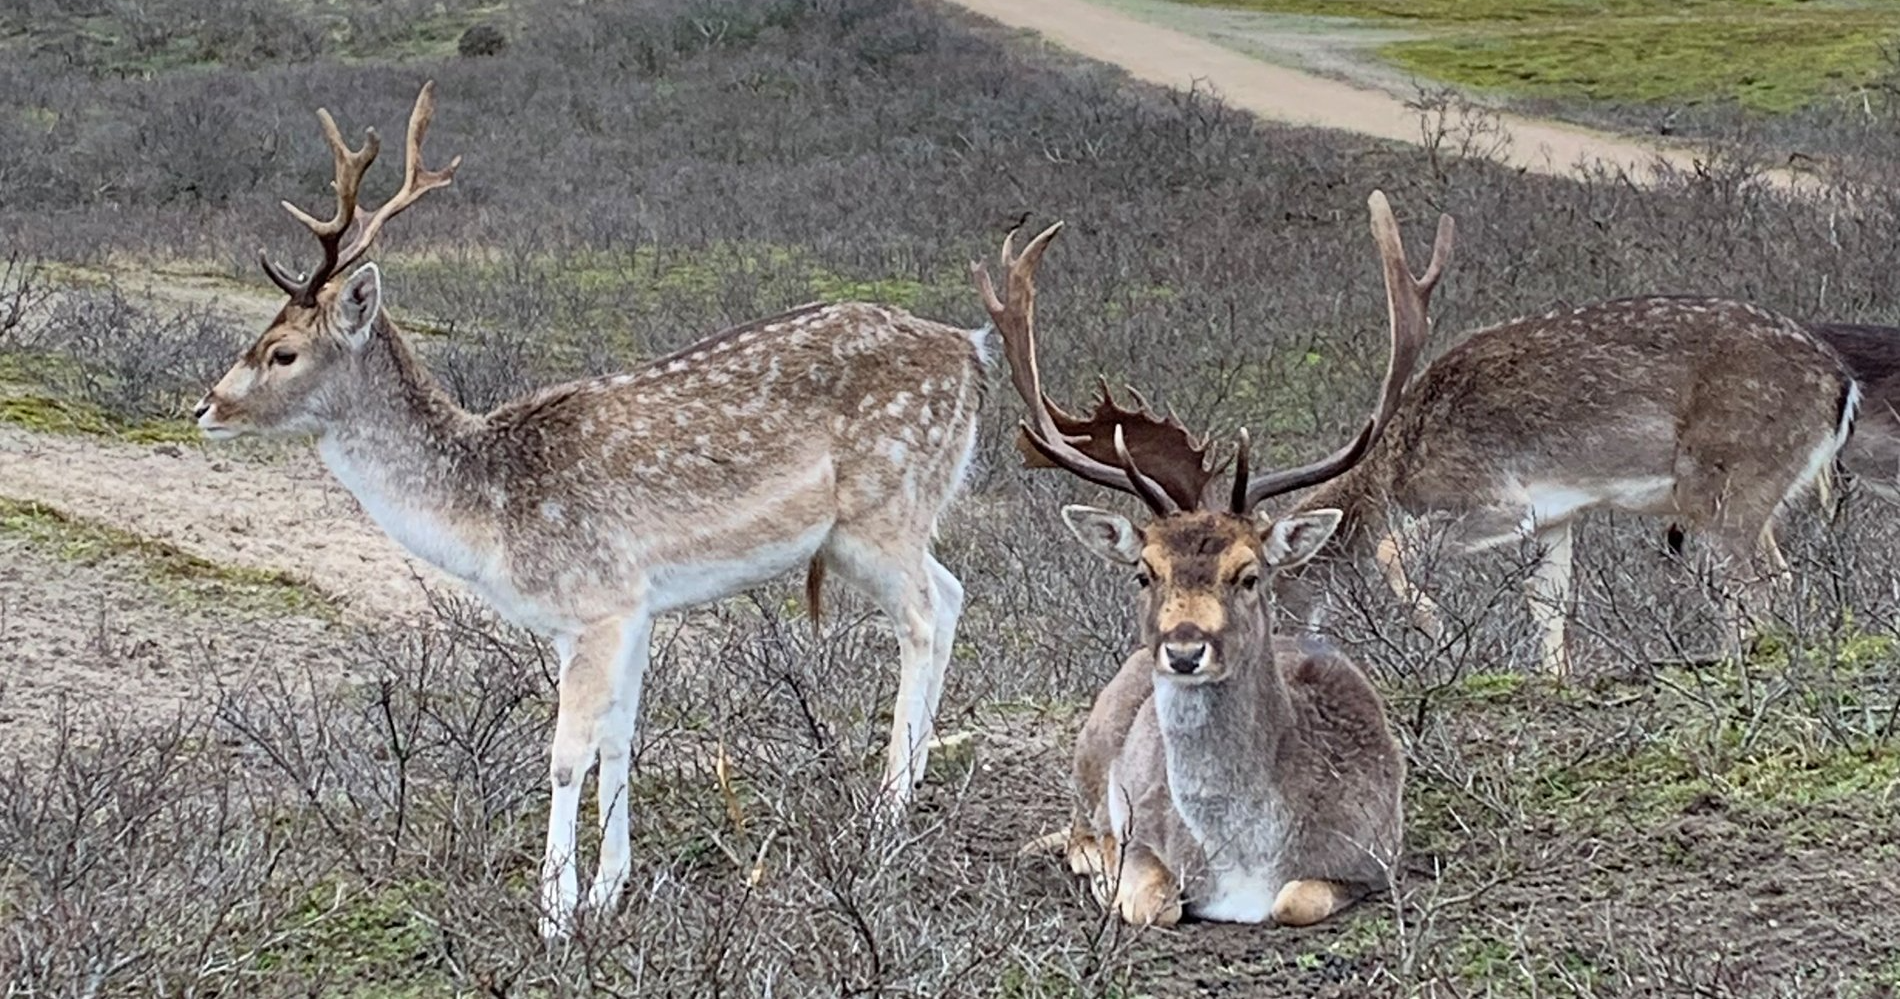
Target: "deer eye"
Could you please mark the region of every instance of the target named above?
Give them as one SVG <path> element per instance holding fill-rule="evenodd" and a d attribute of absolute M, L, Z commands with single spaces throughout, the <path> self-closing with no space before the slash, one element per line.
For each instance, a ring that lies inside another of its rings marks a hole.
<path fill-rule="evenodd" d="M 1152 581 L 1150 574 L 1145 571 L 1139 571 L 1135 577 L 1138 587 L 1145 589 L 1149 587 Z"/>
<path fill-rule="evenodd" d="M 298 356 L 295 350 L 279 347 L 270 354 L 270 363 L 274 366 L 287 366 L 295 362 Z"/>
<path fill-rule="evenodd" d="M 1257 589 L 1260 579 L 1259 575 L 1250 573 L 1239 580 L 1239 586 L 1246 591 L 1251 592 Z"/>

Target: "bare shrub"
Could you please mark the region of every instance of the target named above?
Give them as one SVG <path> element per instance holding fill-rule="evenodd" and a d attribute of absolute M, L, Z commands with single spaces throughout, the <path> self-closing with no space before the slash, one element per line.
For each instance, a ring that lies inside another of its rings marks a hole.
<path fill-rule="evenodd" d="M 118 286 L 70 290 L 59 298 L 31 345 L 36 352 L 57 359 L 44 376 L 70 396 L 124 419 L 172 418 L 183 414 L 228 364 L 237 342 L 231 320 L 206 307 L 162 311 L 147 309 L 128 300 Z"/>
<path fill-rule="evenodd" d="M 15 347 L 24 338 L 27 319 L 47 301 L 50 290 L 39 265 L 31 259 L 16 251 L 8 254 L 0 262 L 0 349 Z"/>

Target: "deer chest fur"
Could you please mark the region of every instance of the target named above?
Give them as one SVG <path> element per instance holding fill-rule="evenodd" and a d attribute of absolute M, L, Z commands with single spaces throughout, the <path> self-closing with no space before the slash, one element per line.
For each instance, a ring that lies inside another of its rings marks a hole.
<path fill-rule="evenodd" d="M 1187 685 L 1160 679 L 1155 686 L 1155 707 L 1166 753 L 1169 789 L 1176 812 L 1200 849 L 1206 865 L 1196 881 L 1186 886 L 1190 911 L 1202 918 L 1235 922 L 1265 922 L 1281 887 L 1294 876 L 1285 863 L 1293 827 L 1290 813 L 1272 780 L 1269 760 L 1259 758 L 1254 739 L 1227 730 L 1232 722 L 1212 685 Z"/>

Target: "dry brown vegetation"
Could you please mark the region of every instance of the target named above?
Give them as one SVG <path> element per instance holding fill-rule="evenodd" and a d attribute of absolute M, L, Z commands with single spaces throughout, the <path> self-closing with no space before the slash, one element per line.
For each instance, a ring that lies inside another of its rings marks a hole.
<path fill-rule="evenodd" d="M 660 627 L 635 767 L 635 880 L 625 909 L 550 953 L 534 934 L 531 885 L 540 851 L 552 666 L 547 649 L 445 591 L 425 627 L 339 618 L 315 595 L 168 555 L 67 511 L 0 505 L 0 685 L 116 668 L 196 680 L 196 695 L 132 710 L 82 691 L 56 709 L 0 694 L 0 980 L 10 996 L 762 995 L 1891 996 L 1900 988 L 1900 681 L 1893 511 L 1854 496 L 1833 523 L 1806 512 L 1788 547 L 1799 577 L 1776 638 L 1745 664 L 1704 664 L 1712 619 L 1699 567 L 1664 555 L 1659 525 L 1599 521 L 1579 539 L 1581 682 L 1559 689 L 1524 674 L 1534 656 L 1510 554 L 1431 572 L 1455 621 L 1441 647 L 1409 631 L 1375 584 L 1342 574 L 1340 635 L 1374 671 L 1411 758 L 1409 857 L 1390 894 L 1312 931 L 1197 925 L 1143 934 L 1108 924 L 1056 864 L 1014 850 L 1065 817 L 1068 738 L 1128 641 L 1127 584 L 1071 545 L 1054 512 L 1061 501 L 1107 498 L 1015 467 L 1008 393 L 994 392 L 970 493 L 946 525 L 942 556 L 970 590 L 940 727 L 975 736 L 941 761 L 906 827 L 876 828 L 866 810 L 896 653 L 868 608 L 849 602 L 814 635 L 789 584 Z M 182 409 L 258 324 L 231 309 L 93 279 L 159 265 L 238 298 L 265 288 L 254 247 L 299 248 L 276 197 L 320 205 L 328 166 L 311 111 L 328 105 L 347 130 L 397 128 L 421 78 L 438 80 L 434 149 L 468 157 L 452 189 L 402 221 L 382 257 L 391 301 L 462 401 L 477 407 L 553 379 L 622 366 L 808 298 L 868 297 L 974 326 L 966 266 L 1023 213 L 1070 223 L 1043 271 L 1042 322 L 1052 392 L 1075 398 L 1096 370 L 1137 380 L 1198 425 L 1252 427 L 1277 458 L 1308 457 L 1339 439 L 1376 389 L 1384 302 L 1362 210 L 1369 189 L 1387 190 L 1417 245 L 1439 210 L 1458 217 L 1460 253 L 1438 297 L 1440 335 L 1559 303 L 1646 292 L 1733 293 L 1802 317 L 1895 322 L 1900 258 L 1892 168 L 1818 199 L 1786 201 L 1722 161 L 1656 189 L 1519 176 L 1445 154 L 1470 134 L 1447 133 L 1435 153 L 1258 125 L 1203 95 L 1159 94 L 914 0 L 686 0 L 471 8 L 506 37 L 499 53 L 462 59 L 447 42 L 312 17 L 303 49 L 207 41 L 182 65 L 123 58 L 134 14 L 278 25 L 286 0 L 32 1 L 0 22 L 0 417 L 25 430 L 179 447 Z M 224 451 L 232 475 L 266 474 L 283 450 Z M 8 463 L 34 460 L 27 444 L 0 450 L 0 498 Z"/>

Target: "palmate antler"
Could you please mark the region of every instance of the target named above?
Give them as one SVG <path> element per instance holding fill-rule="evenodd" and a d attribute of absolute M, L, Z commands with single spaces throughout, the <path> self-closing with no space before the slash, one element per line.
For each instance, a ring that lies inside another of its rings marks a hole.
<path fill-rule="evenodd" d="M 1046 248 L 1063 227 L 1059 221 L 1034 238 L 1019 255 L 1013 253 L 1014 228 L 1006 237 L 1000 255 L 1007 301 L 999 300 L 984 263 L 971 264 L 980 297 L 1001 334 L 1014 385 L 1031 413 L 1021 426 L 1018 445 L 1029 467 L 1060 467 L 1094 483 L 1137 495 L 1157 514 L 1197 507 L 1216 472 L 1207 466 L 1207 441 L 1198 439 L 1177 419 L 1156 415 L 1138 391 L 1128 388 L 1136 406 L 1132 410 L 1118 403 L 1104 378 L 1095 411 L 1085 418 L 1070 414 L 1050 401 L 1040 386 L 1034 334 L 1034 273 Z"/>
<path fill-rule="evenodd" d="M 335 276 L 355 263 L 367 252 L 383 225 L 428 192 L 449 185 L 462 159 L 458 155 L 443 170 L 431 171 L 422 165 L 422 147 L 434 110 L 433 80 L 422 86 L 411 114 L 407 131 L 405 177 L 401 189 L 373 213 L 366 216 L 357 201 L 361 182 L 380 150 L 380 140 L 373 127 L 366 129 L 363 147 L 351 151 L 327 109 L 317 110 L 325 138 L 333 154 L 335 173 L 336 211 L 330 220 L 319 220 L 287 201 L 281 202 L 286 211 L 316 236 L 323 251 L 323 263 L 306 275 L 294 278 L 259 251 L 260 262 L 270 277 L 297 305 L 314 306 L 318 291 Z M 354 226 L 356 234 L 346 246 L 342 240 Z"/>
<path fill-rule="evenodd" d="M 1033 324 L 1034 272 L 1048 243 L 1061 228 L 1059 222 L 1032 240 L 1019 257 L 1011 255 L 1011 233 L 1003 245 L 1002 262 L 1007 274 L 1008 303 L 999 301 L 982 263 L 972 265 L 979 291 L 1002 336 L 1014 383 L 1030 412 L 1019 442 L 1031 467 L 1061 467 L 1089 481 L 1140 496 L 1157 515 L 1192 509 L 1213 509 L 1219 499 L 1209 487 L 1220 469 L 1210 466 L 1207 439 L 1197 439 L 1176 419 L 1159 417 L 1131 387 L 1138 409 L 1127 409 L 1116 402 L 1104 381 L 1095 413 L 1082 420 L 1053 405 L 1042 392 L 1036 365 Z M 1398 226 L 1383 192 L 1374 191 L 1368 199 L 1372 232 L 1381 256 L 1389 308 L 1391 351 L 1379 401 L 1361 431 L 1345 446 L 1316 463 L 1250 476 L 1250 438 L 1244 429 L 1239 433 L 1233 486 L 1225 504 L 1232 513 L 1246 515 L 1265 499 L 1325 482 L 1347 471 L 1365 457 L 1388 425 L 1429 338 L 1429 299 L 1450 258 L 1454 236 L 1453 218 L 1441 214 L 1431 261 L 1423 276 L 1414 276 L 1407 264 Z"/>
<path fill-rule="evenodd" d="M 1398 225 L 1383 192 L 1375 190 L 1369 197 L 1370 226 L 1381 257 L 1389 309 L 1390 354 L 1379 401 L 1361 431 L 1351 442 L 1318 462 L 1247 478 L 1244 436 L 1233 504 L 1236 514 L 1250 511 L 1265 499 L 1329 481 L 1356 465 L 1379 439 L 1389 423 L 1430 336 L 1429 300 L 1451 256 L 1455 233 L 1453 218 L 1446 213 L 1440 216 L 1431 259 L 1424 276 L 1415 276 L 1409 268 Z M 1243 494 L 1239 487 L 1240 480 L 1248 483 Z"/>

